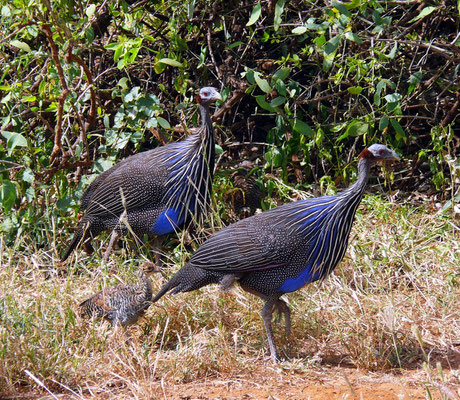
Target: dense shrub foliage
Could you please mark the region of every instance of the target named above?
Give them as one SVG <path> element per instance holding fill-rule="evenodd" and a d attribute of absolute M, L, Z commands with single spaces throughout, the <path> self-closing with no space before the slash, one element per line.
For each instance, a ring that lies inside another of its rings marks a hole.
<path fill-rule="evenodd" d="M 353 177 L 352 160 L 364 146 L 375 141 L 386 143 L 412 161 L 399 187 L 413 191 L 421 180 L 442 191 L 449 207 L 460 200 L 454 183 L 459 175 L 460 100 L 459 67 L 460 63 L 459 6 L 456 1 L 398 1 L 354 0 L 350 2 L 294 1 L 124 1 L 94 2 L 1 0 L 0 114 L 1 118 L 0 157 L 2 161 L 0 203 L 4 213 L 1 228 L 10 242 L 25 228 L 34 234 L 39 245 L 46 245 L 46 223 L 52 220 L 65 227 L 65 221 L 92 175 L 99 173 L 128 155 L 180 138 L 198 121 L 192 105 L 196 88 L 210 84 L 222 91 L 224 100 L 214 118 L 218 128 L 218 141 L 222 151 L 219 166 L 233 165 L 244 158 L 254 162 L 262 177 L 265 168 L 289 185 L 335 182 Z"/>

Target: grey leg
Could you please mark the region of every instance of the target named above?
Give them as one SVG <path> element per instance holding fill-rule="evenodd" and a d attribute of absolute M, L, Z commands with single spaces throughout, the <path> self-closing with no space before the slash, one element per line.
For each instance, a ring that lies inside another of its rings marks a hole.
<path fill-rule="evenodd" d="M 227 274 L 223 276 L 223 277 L 220 281 L 220 283 L 225 294 L 228 290 L 229 292 L 235 282 L 236 281 L 241 277 L 241 274 Z"/>
<path fill-rule="evenodd" d="M 269 345 L 272 360 L 276 363 L 279 359 L 279 357 L 274 340 L 272 329 L 272 324 L 271 324 L 273 309 L 275 305 L 279 302 L 278 296 L 270 296 L 267 300 L 263 308 L 261 313 L 265 328 Z"/>
<path fill-rule="evenodd" d="M 109 256 L 115 243 L 118 239 L 120 236 L 120 234 L 115 230 L 113 230 L 109 244 L 104 254 L 103 259 L 104 262 L 107 262 Z"/>
<path fill-rule="evenodd" d="M 154 251 L 153 249 L 154 255 L 154 264 L 155 264 L 160 267 L 161 265 L 161 260 L 160 255 L 162 243 L 163 241 L 157 235 L 153 240 L 153 245 Z"/>
<path fill-rule="evenodd" d="M 287 305 L 283 300 L 279 298 L 280 294 L 267 295 L 256 291 L 240 283 L 241 287 L 246 291 L 259 297 L 266 302 L 261 313 L 266 332 L 272 359 L 276 363 L 279 359 L 279 357 L 274 340 L 271 323 L 273 311 L 276 307 L 279 316 L 284 315 L 286 325 L 285 328 L 285 332 L 289 335 L 291 323 L 289 307 Z"/>

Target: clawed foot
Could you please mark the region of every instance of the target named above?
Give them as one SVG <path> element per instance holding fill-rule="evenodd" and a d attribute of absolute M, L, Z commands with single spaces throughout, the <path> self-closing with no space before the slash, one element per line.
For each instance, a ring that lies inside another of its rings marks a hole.
<path fill-rule="evenodd" d="M 290 310 L 286 303 L 283 300 L 279 299 L 277 303 L 274 306 L 275 309 L 277 313 L 275 320 L 276 323 L 281 323 L 281 319 L 283 315 L 284 316 L 285 324 L 285 332 L 288 336 L 289 335 L 291 331 Z"/>

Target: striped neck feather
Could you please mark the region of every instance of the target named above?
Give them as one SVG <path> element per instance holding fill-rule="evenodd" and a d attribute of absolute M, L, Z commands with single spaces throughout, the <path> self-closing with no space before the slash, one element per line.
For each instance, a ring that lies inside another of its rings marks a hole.
<path fill-rule="evenodd" d="M 366 158 L 361 158 L 358 164 L 358 178 L 350 187 L 340 193 L 330 196 L 325 196 L 303 200 L 293 203 L 283 208 L 281 215 L 286 214 L 286 218 L 292 221 L 296 231 L 301 234 L 312 231 L 313 232 L 320 228 L 323 224 L 328 223 L 333 219 L 340 218 L 345 214 L 355 213 L 364 192 L 372 162 Z"/>
<path fill-rule="evenodd" d="M 196 133 L 192 134 L 184 140 L 171 147 L 171 150 L 165 160 L 169 167 L 170 172 L 166 184 L 167 189 L 164 198 L 168 208 L 172 208 L 178 211 L 178 220 L 180 224 L 194 215 L 201 215 L 208 207 L 210 203 L 210 194 L 212 187 L 212 183 L 214 168 L 215 145 L 214 136 L 214 132 L 210 118 L 208 107 L 200 104 L 200 108 L 202 124 Z"/>

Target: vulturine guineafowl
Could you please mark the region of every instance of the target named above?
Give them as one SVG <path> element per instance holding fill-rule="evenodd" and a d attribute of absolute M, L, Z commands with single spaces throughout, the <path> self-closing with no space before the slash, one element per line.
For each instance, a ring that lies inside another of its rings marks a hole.
<path fill-rule="evenodd" d="M 80 304 L 79 307 L 80 316 L 88 318 L 95 317 L 104 318 L 111 322 L 114 326 L 119 322 L 123 327 L 136 323 L 146 310 L 151 304 L 152 294 L 152 288 L 149 276 L 156 272 L 161 272 L 159 268 L 152 263 L 147 262 L 142 265 L 139 271 L 140 281 L 138 285 L 119 285 L 102 290 Z"/>
<path fill-rule="evenodd" d="M 371 166 L 382 160 L 395 160 L 400 158 L 395 152 L 380 144 L 374 144 L 360 153 L 358 167 L 358 177 L 355 183 L 344 191 L 336 195 L 308 199 L 286 204 L 239 221 L 223 229 L 212 236 L 196 251 L 187 264 L 172 277 L 151 301 L 155 302 L 168 292 L 175 293 L 191 291 L 213 283 L 220 283 L 227 289 L 237 280 L 243 289 L 261 298 L 265 301 L 262 313 L 272 359 L 277 361 L 278 355 L 273 336 L 271 321 L 274 308 L 285 317 L 287 333 L 290 328 L 290 311 L 286 303 L 280 298 L 283 294 L 297 290 L 309 283 L 324 278 L 333 271 L 345 254 L 349 235 L 357 208 L 363 195 Z"/>
<path fill-rule="evenodd" d="M 197 96 L 201 114 L 201 125 L 194 134 L 179 142 L 173 143 L 131 156 L 99 175 L 90 185 L 82 196 L 80 211 L 86 211 L 61 262 L 65 261 L 80 242 L 87 242 L 90 238 L 105 230 L 115 230 L 104 257 L 106 260 L 118 235 L 131 232 L 138 236 L 145 234 L 161 235 L 171 233 L 187 224 L 202 213 L 209 205 L 212 186 L 215 152 L 214 130 L 210 118 L 209 105 L 222 98 L 215 88 L 203 87 Z"/>

